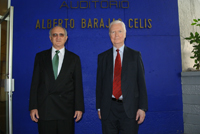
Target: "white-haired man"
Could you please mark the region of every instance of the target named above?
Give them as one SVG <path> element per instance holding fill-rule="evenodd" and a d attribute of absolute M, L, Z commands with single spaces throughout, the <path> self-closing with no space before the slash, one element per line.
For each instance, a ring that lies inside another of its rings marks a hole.
<path fill-rule="evenodd" d="M 119 134 L 138 134 L 138 126 L 144 121 L 145 117 L 145 112 L 148 107 L 147 94 L 145 80 L 144 69 L 142 60 L 140 52 L 134 50 L 130 48 L 125 46 L 124 42 L 126 37 L 126 30 L 125 25 L 122 21 L 116 20 L 111 23 L 109 29 L 109 33 L 110 37 L 113 47 L 110 49 L 98 55 L 97 81 L 96 88 L 96 107 L 98 110 L 98 115 L 101 120 L 102 124 L 102 130 L 103 134 Z"/>

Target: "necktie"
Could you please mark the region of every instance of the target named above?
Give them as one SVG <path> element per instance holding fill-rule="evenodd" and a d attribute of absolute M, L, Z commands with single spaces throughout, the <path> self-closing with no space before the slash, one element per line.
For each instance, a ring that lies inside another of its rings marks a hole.
<path fill-rule="evenodd" d="M 58 53 L 61 52 L 57 50 L 55 51 L 56 53 L 53 58 L 52 62 L 54 74 L 55 79 L 57 79 L 58 67 L 59 62 L 59 58 Z"/>
<path fill-rule="evenodd" d="M 121 71 L 122 69 L 121 64 L 121 60 L 119 52 L 119 49 L 115 50 L 117 51 L 117 55 L 115 61 L 114 73 L 113 88 L 113 94 L 117 100 L 118 99 L 120 99 L 118 98 L 122 95 L 121 86 Z"/>

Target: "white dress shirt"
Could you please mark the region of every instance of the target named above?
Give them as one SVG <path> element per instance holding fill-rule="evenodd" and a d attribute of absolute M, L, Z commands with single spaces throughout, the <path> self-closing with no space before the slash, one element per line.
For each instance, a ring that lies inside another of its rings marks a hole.
<path fill-rule="evenodd" d="M 59 50 L 60 52 L 58 54 L 59 58 L 59 62 L 58 66 L 57 77 L 59 75 L 62 65 L 65 53 L 65 47 Z M 55 51 L 57 51 L 53 46 L 52 48 L 52 61 L 53 59 L 53 58 L 56 53 Z"/>

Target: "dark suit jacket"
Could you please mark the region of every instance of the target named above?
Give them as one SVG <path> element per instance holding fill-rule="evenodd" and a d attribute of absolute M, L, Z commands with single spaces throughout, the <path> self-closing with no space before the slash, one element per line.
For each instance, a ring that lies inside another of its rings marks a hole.
<path fill-rule="evenodd" d="M 147 96 L 144 71 L 143 63 L 142 61 L 140 52 L 134 50 L 125 46 L 124 49 L 123 59 L 122 64 L 121 85 L 122 92 L 123 98 L 123 105 L 126 113 L 129 118 L 134 118 L 136 117 L 136 113 L 138 109 L 147 109 L 148 107 L 147 100 Z M 101 115 L 102 119 L 106 119 L 108 116 L 110 110 L 111 104 L 113 77 L 113 48 L 110 49 L 98 55 L 98 63 L 97 74 L 96 95 L 96 108 L 101 110 Z"/>
<path fill-rule="evenodd" d="M 36 54 L 33 74 L 31 87 L 30 94 L 29 106 L 29 110 L 38 109 L 40 119 L 45 120 L 61 120 L 70 118 L 73 118 L 74 112 L 77 110 L 84 111 L 83 89 L 82 88 L 82 76 L 80 58 L 75 54 L 65 49 L 65 54 L 60 72 L 56 80 L 55 81 L 52 64 L 51 49 L 49 49 Z"/>

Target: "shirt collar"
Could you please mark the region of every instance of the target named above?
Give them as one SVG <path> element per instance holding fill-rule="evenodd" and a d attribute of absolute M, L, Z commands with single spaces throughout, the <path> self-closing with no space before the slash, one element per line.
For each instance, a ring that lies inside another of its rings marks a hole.
<path fill-rule="evenodd" d="M 63 48 L 59 50 L 61 54 L 63 54 L 65 50 L 65 47 L 63 47 Z M 52 45 L 52 53 L 56 53 L 54 52 L 58 49 L 55 49 Z"/>
<path fill-rule="evenodd" d="M 119 52 L 122 52 L 123 54 L 124 48 L 125 45 L 123 43 L 123 46 L 119 48 Z M 113 46 L 113 52 L 116 52 L 117 48 Z"/>

